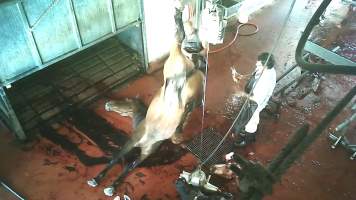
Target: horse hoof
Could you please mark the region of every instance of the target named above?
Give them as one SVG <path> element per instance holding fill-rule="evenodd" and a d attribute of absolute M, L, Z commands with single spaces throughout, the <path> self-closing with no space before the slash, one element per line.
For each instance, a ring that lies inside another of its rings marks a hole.
<path fill-rule="evenodd" d="M 177 135 L 179 136 L 175 135 L 171 138 L 171 142 L 174 144 L 181 144 L 184 140 L 183 136 L 181 135 Z"/>
<path fill-rule="evenodd" d="M 92 180 L 88 180 L 87 183 L 89 186 L 94 187 L 98 186 L 98 184 L 95 179 L 90 179 Z"/>
<path fill-rule="evenodd" d="M 111 186 L 104 189 L 104 194 L 107 196 L 113 196 L 114 192 L 114 187 Z"/>
<path fill-rule="evenodd" d="M 110 101 L 106 103 L 105 104 L 105 110 L 108 111 L 113 111 L 111 110 L 112 104 L 112 102 Z"/>

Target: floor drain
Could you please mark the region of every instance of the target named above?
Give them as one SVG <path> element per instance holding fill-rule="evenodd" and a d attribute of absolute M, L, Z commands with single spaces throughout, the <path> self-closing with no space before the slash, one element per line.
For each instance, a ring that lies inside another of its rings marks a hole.
<path fill-rule="evenodd" d="M 187 149 L 192 153 L 198 158 L 203 161 L 211 154 L 218 145 L 221 140 L 223 139 L 223 135 L 222 135 L 216 130 L 212 128 L 208 128 L 204 130 L 203 129 L 202 146 L 202 153 L 201 150 L 201 137 L 202 136 L 198 135 L 191 140 L 187 145 Z M 233 147 L 233 143 L 230 139 L 226 139 L 222 144 L 217 151 L 205 164 L 205 166 L 209 166 L 214 164 L 223 163 L 224 163 L 224 155 L 232 151 Z"/>

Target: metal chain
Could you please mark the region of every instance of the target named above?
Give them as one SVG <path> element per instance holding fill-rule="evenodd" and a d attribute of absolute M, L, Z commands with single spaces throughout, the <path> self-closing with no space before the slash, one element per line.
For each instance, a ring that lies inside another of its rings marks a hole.
<path fill-rule="evenodd" d="M 34 23 L 33 25 L 30 25 L 30 31 L 33 31 L 42 19 L 42 18 L 48 14 L 48 12 L 61 0 L 53 0 L 49 6 L 47 8 L 38 18 Z"/>
<path fill-rule="evenodd" d="M 208 157 L 202 162 L 200 164 L 199 168 L 212 158 L 213 155 L 215 154 L 226 139 L 237 121 L 237 120 L 246 106 L 251 96 L 253 90 L 257 84 L 254 84 L 253 88 L 252 88 L 247 97 L 248 97 L 245 101 L 242 107 L 237 116 L 228 130 L 224 136 L 216 147 Z M 293 1 L 288 12 L 287 16 L 284 21 L 283 25 L 279 34 L 275 42 L 274 43 L 273 47 L 269 54 L 265 63 L 269 63 L 268 62 L 272 54 L 275 50 L 277 46 L 284 29 L 291 13 L 294 7 L 296 0 L 293 0 Z M 256 83 L 260 80 L 261 76 L 261 74 L 256 81 Z M 262 73 L 264 72 L 266 67 L 264 67 Z"/>

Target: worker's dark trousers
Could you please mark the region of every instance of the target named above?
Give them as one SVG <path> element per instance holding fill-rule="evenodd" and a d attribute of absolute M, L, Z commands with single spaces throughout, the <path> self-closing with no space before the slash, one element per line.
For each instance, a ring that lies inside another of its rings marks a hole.
<path fill-rule="evenodd" d="M 251 100 L 247 100 L 246 105 L 241 108 L 241 113 L 235 123 L 234 128 L 234 133 L 237 134 L 244 132 L 244 128 L 251 118 L 258 106 L 258 105 L 255 101 Z"/>

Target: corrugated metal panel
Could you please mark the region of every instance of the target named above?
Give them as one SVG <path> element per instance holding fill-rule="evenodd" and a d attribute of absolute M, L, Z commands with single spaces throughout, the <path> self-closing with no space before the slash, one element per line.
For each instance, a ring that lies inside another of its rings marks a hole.
<path fill-rule="evenodd" d="M 2 69 L 0 73 L 0 84 L 5 85 L 9 84 L 30 74 L 73 54 L 117 33 L 135 25 L 142 25 L 140 20 L 141 14 L 141 0 L 102 0 L 98 1 L 86 0 L 29 0 L 27 1 L 12 1 L 8 3 L 4 3 L 0 2 L 0 28 L 1 32 L 0 39 L 2 50 L 0 54 L 0 62 Z M 144 51 L 144 62 L 146 63 L 147 56 Z M 144 44 L 142 44 L 140 49 L 145 50 Z M 133 41 L 141 44 L 144 41 Z"/>
<path fill-rule="evenodd" d="M 35 67 L 36 65 L 31 53 L 31 51 L 27 43 L 27 35 L 22 22 L 17 8 L 15 4 L 7 5 L 3 7 L 0 7 L 0 49 L 0 80 L 3 80 L 9 77 L 13 77 Z"/>
<path fill-rule="evenodd" d="M 71 14 L 69 5 L 67 0 L 61 0 L 57 2 L 47 14 L 47 15 L 42 18 L 34 29 L 33 33 L 41 56 L 44 62 L 47 62 L 53 59 L 78 48 L 76 41 L 76 37 L 75 33 L 71 24 Z M 32 0 L 30 1 L 24 1 L 23 3 L 25 11 L 31 25 L 33 25 L 39 17 L 47 8 L 53 0 Z"/>
<path fill-rule="evenodd" d="M 137 0 L 129 0 L 131 1 L 125 0 L 113 0 L 114 16 L 115 14 L 116 27 L 119 28 L 123 27 L 126 25 L 139 19 L 140 15 L 140 8 L 139 1 Z"/>
<path fill-rule="evenodd" d="M 102 0 L 103 1 L 83 0 L 73 0 L 74 8 L 81 37 L 84 44 L 87 44 L 95 40 L 112 32 L 109 6 L 110 1 L 106 1 Z M 94 10 L 96 12 L 87 12 Z"/>
<path fill-rule="evenodd" d="M 100 71 L 96 68 L 92 71 L 88 71 L 87 81 L 100 82 L 100 85 L 114 86 L 138 74 L 142 57 L 144 66 L 147 67 L 147 55 L 144 39 L 144 24 L 142 12 L 142 0 L 68 0 L 9 0 L 0 2 L 0 49 L 0 92 L 3 91 L 2 99 L 0 99 L 0 115 L 12 124 L 8 124 L 21 139 L 25 138 L 20 124 L 6 96 L 3 86 L 12 84 L 16 81 L 15 85 L 22 82 L 23 78 L 32 74 L 44 68 L 113 36 L 120 32 L 128 31 L 122 39 L 140 53 L 141 57 L 135 54 L 131 57 L 138 64 L 122 65 L 117 60 L 127 61 L 130 56 L 121 55 L 105 61 L 106 68 Z M 41 82 L 42 90 L 33 86 L 28 86 L 34 93 L 27 89 L 23 94 L 40 94 L 47 91 L 49 86 L 53 87 L 55 80 L 45 75 L 34 79 Z M 52 95 L 44 97 L 32 107 L 40 109 L 35 112 L 29 112 L 29 109 L 24 109 L 24 119 L 31 119 L 36 112 L 44 112 L 52 101 Z M 88 92 L 78 95 L 78 99 L 73 99 L 80 101 L 86 98 L 92 98 L 103 90 L 96 90 L 96 85 L 90 85 Z M 41 118 L 60 112 L 60 109 L 54 108 L 52 112 L 40 114 Z M 63 72 L 70 76 L 77 73 L 72 70 Z M 59 70 L 66 69 L 66 65 L 54 67 Z M 91 50 L 101 51 L 100 45 Z M 110 55 L 97 55 L 102 59 Z M 60 98 L 54 98 L 53 101 L 60 101 Z M 42 84 L 48 78 L 48 83 Z M 17 99 L 12 99 L 16 105 Z M 38 75 L 49 71 L 45 70 Z M 23 95 L 18 99 L 23 100 Z M 129 30 L 136 32 L 131 34 Z M 37 124 L 32 120 L 31 124 Z M 4 111 L 5 105 L 8 109 Z M 88 67 L 86 64 L 83 68 Z"/>

